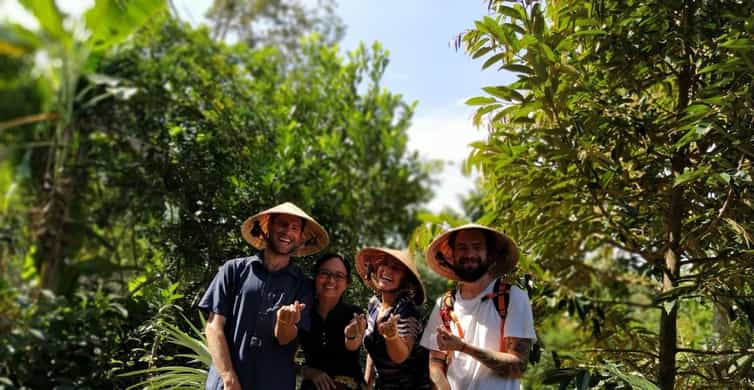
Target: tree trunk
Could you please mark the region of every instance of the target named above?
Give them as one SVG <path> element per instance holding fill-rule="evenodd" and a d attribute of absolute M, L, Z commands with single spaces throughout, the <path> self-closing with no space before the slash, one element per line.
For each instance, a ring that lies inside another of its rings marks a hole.
<path fill-rule="evenodd" d="M 75 129 L 68 127 L 60 141 L 52 147 L 45 164 L 47 168 L 41 174 L 42 190 L 37 202 L 38 206 L 32 212 L 32 220 L 33 234 L 36 250 L 34 257 L 35 264 L 40 280 L 40 288 L 49 290 L 57 294 L 70 292 L 75 276 L 66 271 L 66 262 L 73 262 L 82 242 L 81 232 L 74 228 L 75 220 L 80 218 L 83 189 L 86 184 L 86 172 L 79 167 L 87 149 L 73 142 Z M 75 148 L 72 153 L 59 154 L 63 148 Z M 54 164 L 56 158 L 65 159 L 62 164 Z M 54 172 L 56 166 L 60 167 Z"/>
<path fill-rule="evenodd" d="M 667 245 L 664 256 L 663 284 L 662 291 L 666 292 L 671 290 L 677 286 L 677 281 L 680 275 L 680 258 L 682 251 L 680 247 L 683 215 L 684 211 L 683 186 L 675 186 L 671 185 L 669 196 L 669 208 L 666 219 Z M 674 299 L 668 302 L 663 309 L 660 322 L 659 355 L 659 361 L 657 382 L 662 390 L 673 390 L 677 371 L 676 363 L 677 345 L 677 313 L 680 300 Z M 678 76 L 678 97 L 676 109 L 677 119 L 682 118 L 689 103 L 690 96 L 692 92 L 692 77 L 693 73 L 692 52 L 688 45 L 684 45 L 684 53 L 687 60 Z M 681 175 L 687 165 L 687 148 L 682 148 L 673 155 L 671 162 L 671 179 Z M 694 1 L 690 3 L 686 2 L 681 30 L 684 37 L 688 37 L 693 28 Z"/>
<path fill-rule="evenodd" d="M 676 370 L 677 336 L 677 314 L 679 301 L 674 299 L 667 302 L 663 308 L 660 325 L 659 352 L 659 361 L 657 382 L 662 390 L 670 390 L 674 389 Z M 682 228 L 683 204 L 683 190 L 681 185 L 670 189 L 670 208 L 668 212 L 666 225 L 667 231 L 668 246 L 665 252 L 665 257 L 662 292 L 667 292 L 676 287 L 680 271 L 680 235 Z M 685 166 L 685 150 L 681 150 L 674 155 L 672 162 L 672 172 L 676 175 L 682 173 Z"/>

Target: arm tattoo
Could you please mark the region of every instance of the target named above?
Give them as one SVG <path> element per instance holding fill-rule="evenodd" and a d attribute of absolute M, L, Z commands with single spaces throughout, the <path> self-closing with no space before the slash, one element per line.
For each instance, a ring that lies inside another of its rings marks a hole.
<path fill-rule="evenodd" d="M 506 347 L 506 351 L 511 354 L 516 355 L 519 359 L 518 365 L 521 375 L 525 371 L 528 363 L 531 346 L 531 339 L 526 339 L 510 337 L 506 337 L 504 340 Z"/>
<path fill-rule="evenodd" d="M 528 360 L 529 351 L 531 344 L 531 340 L 521 338 L 507 337 L 504 339 L 506 347 L 506 352 L 501 352 L 478 348 L 479 347 L 466 347 L 464 351 L 489 368 L 498 375 L 507 378 L 520 378 L 525 370 Z"/>

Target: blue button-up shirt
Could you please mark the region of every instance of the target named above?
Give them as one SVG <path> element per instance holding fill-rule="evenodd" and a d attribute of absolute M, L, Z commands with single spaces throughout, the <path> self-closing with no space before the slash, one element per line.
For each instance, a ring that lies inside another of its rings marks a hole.
<path fill-rule="evenodd" d="M 297 300 L 306 305 L 298 324 L 299 332 L 309 330 L 310 326 L 310 311 L 313 304 L 313 288 L 311 282 L 303 273 L 298 266 L 292 263 L 280 270 L 268 273 L 261 259 L 262 252 L 250 257 L 227 261 L 221 268 L 211 283 L 199 304 L 201 309 L 223 315 L 226 319 L 224 331 L 229 348 L 233 365 L 243 389 L 295 389 L 295 378 L 294 355 L 297 348 L 298 339 L 283 346 L 279 344 L 273 333 L 276 319 L 276 312 L 281 306 L 290 304 Z M 223 382 L 213 364 L 210 370 L 206 390 L 214 390 L 223 389 Z"/>

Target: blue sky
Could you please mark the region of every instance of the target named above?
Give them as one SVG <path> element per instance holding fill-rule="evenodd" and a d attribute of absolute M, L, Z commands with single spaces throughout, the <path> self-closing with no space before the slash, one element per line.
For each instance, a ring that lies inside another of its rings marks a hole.
<path fill-rule="evenodd" d="M 471 123 L 473 109 L 462 104 L 467 98 L 481 94 L 480 87 L 511 82 L 511 74 L 492 71 L 481 71 L 481 63 L 454 49 L 450 42 L 460 33 L 486 14 L 486 1 L 476 0 L 408 0 L 341 0 L 337 11 L 348 27 L 342 46 L 344 50 L 355 48 L 361 42 L 380 41 L 390 52 L 390 61 L 383 83 L 389 90 L 402 94 L 408 101 L 419 100 L 412 127 L 409 130 L 409 145 L 424 157 L 447 161 L 445 169 L 440 176 L 435 198 L 429 205 L 429 209 L 436 212 L 447 206 L 460 211 L 459 197 L 473 189 L 473 178 L 465 177 L 461 174 L 461 164 L 470 152 L 469 143 L 485 137 L 485 130 L 474 128 Z"/>
<path fill-rule="evenodd" d="M 485 137 L 485 130 L 474 128 L 471 123 L 473 109 L 462 104 L 466 98 L 481 94 L 480 87 L 510 83 L 512 76 L 508 73 L 481 69 L 481 61 L 472 59 L 462 52 L 458 52 L 452 47 L 451 40 L 486 14 L 486 0 L 339 0 L 338 12 L 348 28 L 341 46 L 343 50 L 355 49 L 361 41 L 369 44 L 378 40 L 390 53 L 390 61 L 382 84 L 392 92 L 402 94 L 406 100 L 419 102 L 409 134 L 409 148 L 416 150 L 426 159 L 438 159 L 446 162 L 445 170 L 437 178 L 436 196 L 427 207 L 435 213 L 446 207 L 460 210 L 459 197 L 473 189 L 473 178 L 462 176 L 461 164 L 470 152 L 469 143 Z M 211 0 L 173 0 L 183 17 L 195 23 L 200 22 Z M 15 21 L 24 22 L 30 19 L 16 1 L 0 0 L 0 15 Z M 79 14 L 94 2 L 66 0 L 57 2 L 62 9 L 72 14 Z"/>

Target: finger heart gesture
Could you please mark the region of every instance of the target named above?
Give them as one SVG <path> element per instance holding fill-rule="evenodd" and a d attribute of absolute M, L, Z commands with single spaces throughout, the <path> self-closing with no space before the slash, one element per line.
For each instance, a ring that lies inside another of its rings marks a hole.
<path fill-rule="evenodd" d="M 383 322 L 378 325 L 378 331 L 384 338 L 388 339 L 392 339 L 398 336 L 398 322 L 400 319 L 400 315 L 394 313 L 388 320 Z"/>
<path fill-rule="evenodd" d="M 367 326 L 366 318 L 364 314 L 360 314 L 354 313 L 353 318 L 350 322 L 345 329 L 345 336 L 349 339 L 361 338 L 363 335 Z"/>
<path fill-rule="evenodd" d="M 301 311 L 304 309 L 306 305 L 296 300 L 293 304 L 281 306 L 277 312 L 277 322 L 286 325 L 290 325 L 298 323 L 301 317 Z"/>

